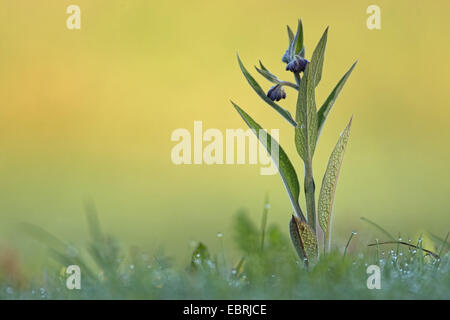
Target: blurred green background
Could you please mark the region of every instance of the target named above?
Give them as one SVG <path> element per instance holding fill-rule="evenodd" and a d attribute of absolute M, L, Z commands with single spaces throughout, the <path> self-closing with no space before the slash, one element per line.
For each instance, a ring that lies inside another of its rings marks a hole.
<path fill-rule="evenodd" d="M 152 249 L 162 246 L 175 255 L 185 252 L 190 240 L 213 241 L 220 230 L 229 240 L 231 217 L 239 208 L 247 208 L 255 219 L 259 219 L 266 192 L 271 200 L 270 221 L 280 223 L 286 230 L 291 208 L 279 176 L 259 176 L 259 165 L 174 165 L 171 161 L 171 132 L 179 127 L 193 130 L 193 120 L 202 120 L 204 129 L 246 128 L 229 101 L 230 97 L 266 128 L 279 128 L 281 143 L 295 163 L 299 177 L 304 175 L 293 144 L 293 132 L 287 123 L 257 97 L 240 73 L 235 56 L 237 50 L 250 71 L 260 58 L 271 71 L 290 79 L 280 60 L 287 46 L 286 23 L 295 28 L 297 19 L 302 17 L 308 58 L 326 26 L 330 27 L 323 77 L 317 93 L 317 101 L 320 105 L 339 79 L 355 60 L 359 62 L 330 115 L 316 151 L 315 178 L 319 186 L 331 150 L 350 116 L 354 115 L 353 128 L 336 195 L 334 229 L 341 234 L 362 228 L 359 216 L 367 217 L 394 231 L 415 233 L 428 230 L 438 234 L 446 233 L 449 227 L 450 183 L 449 159 L 450 73 L 448 31 L 448 1 L 270 1 L 117 1 L 96 0 L 56 1 L 0 0 L 0 247 L 23 246 L 23 234 L 17 232 L 17 224 L 24 221 L 35 223 L 62 238 L 81 244 L 85 243 L 87 235 L 83 201 L 89 197 L 95 200 L 104 228 L 128 243 Z M 382 29 L 370 31 L 366 26 L 366 9 L 371 3 L 381 6 Z M 82 21 L 81 30 L 68 30 L 66 9 L 69 4 L 80 5 Z M 293 113 L 296 95 L 288 88 L 288 99 L 281 103 Z M 253 71 L 266 91 L 270 85 Z"/>

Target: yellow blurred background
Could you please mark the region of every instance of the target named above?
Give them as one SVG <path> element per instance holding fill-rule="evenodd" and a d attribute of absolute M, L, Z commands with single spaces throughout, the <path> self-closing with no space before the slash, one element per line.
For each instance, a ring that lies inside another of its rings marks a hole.
<path fill-rule="evenodd" d="M 214 243 L 217 232 L 223 232 L 225 241 L 230 238 L 232 217 L 239 208 L 246 208 L 258 222 L 266 192 L 271 200 L 270 222 L 279 223 L 286 231 L 291 208 L 279 176 L 260 176 L 258 165 L 174 165 L 171 161 L 171 133 L 178 128 L 193 130 L 193 121 L 202 120 L 204 129 L 247 128 L 229 102 L 230 97 L 267 129 L 279 128 L 281 143 L 296 166 L 299 177 L 304 175 L 293 142 L 293 131 L 287 122 L 259 99 L 243 78 L 235 58 L 236 51 L 266 91 L 271 86 L 252 69 L 259 59 L 273 72 L 286 79 L 291 78 L 280 59 L 287 45 L 286 23 L 296 28 L 297 18 L 303 18 L 306 52 L 308 58 L 326 26 L 330 26 L 323 77 L 317 92 L 317 104 L 321 104 L 340 78 L 355 60 L 360 60 L 330 115 L 315 154 L 315 180 L 319 187 L 329 154 L 351 115 L 354 115 L 353 127 L 336 196 L 334 230 L 342 234 L 363 228 L 359 216 L 365 216 L 393 231 L 414 234 L 423 230 L 445 235 L 449 228 L 450 152 L 448 145 L 450 135 L 450 82 L 448 1 L 286 1 L 220 1 L 84 0 L 58 1 L 0 0 L 0 245 L 15 246 L 24 236 L 17 232 L 17 224 L 24 221 L 35 223 L 62 238 L 84 245 L 88 237 L 82 200 L 91 197 L 97 205 L 104 228 L 128 243 L 151 249 L 163 246 L 172 254 L 184 253 L 191 239 Z M 81 7 L 81 30 L 68 30 L 66 9 L 71 3 Z M 368 30 L 366 9 L 372 3 L 381 7 L 381 30 Z M 288 98 L 280 103 L 294 113 L 295 93 L 287 88 Z"/>

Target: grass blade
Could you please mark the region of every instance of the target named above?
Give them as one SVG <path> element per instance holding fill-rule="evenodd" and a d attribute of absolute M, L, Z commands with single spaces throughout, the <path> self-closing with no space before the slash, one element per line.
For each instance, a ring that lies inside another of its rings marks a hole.
<path fill-rule="evenodd" d="M 449 245 L 447 241 L 449 237 L 449 233 L 448 232 L 445 239 L 442 243 L 442 245 L 439 251 L 439 256 L 441 257 L 443 255 L 444 251 L 448 246 Z"/>
<path fill-rule="evenodd" d="M 321 107 L 318 112 L 318 136 L 320 136 L 321 131 L 329 113 L 342 89 L 357 63 L 356 61 L 340 80 L 327 98 L 324 103 Z"/>
<path fill-rule="evenodd" d="M 322 184 L 318 202 L 318 217 L 320 225 L 325 235 L 325 247 L 330 239 L 330 221 L 332 213 L 335 193 L 338 179 L 346 147 L 349 137 L 352 119 L 350 119 L 349 123 L 342 133 L 330 157 L 322 182 Z"/>
<path fill-rule="evenodd" d="M 261 227 L 261 251 L 263 251 L 264 250 L 264 246 L 265 236 L 267 224 L 267 218 L 270 206 L 268 197 L 266 194 L 266 197 L 263 211 Z"/>
<path fill-rule="evenodd" d="M 373 226 L 379 230 L 384 234 L 390 239 L 395 241 L 396 239 L 386 230 L 376 223 L 364 217 L 362 217 L 359 219 Z"/>
<path fill-rule="evenodd" d="M 266 93 L 264 91 L 257 82 L 251 75 L 245 67 L 240 59 L 239 55 L 237 55 L 237 57 L 240 68 L 246 79 L 250 85 L 262 100 L 263 100 L 288 121 L 292 126 L 296 127 L 297 125 L 296 121 L 292 118 L 291 114 L 285 109 L 280 106 L 267 97 Z"/>
<path fill-rule="evenodd" d="M 344 250 L 343 256 L 345 257 L 349 246 L 352 239 L 356 234 L 356 232 L 352 231 L 352 232 L 348 240 Z"/>
<path fill-rule="evenodd" d="M 374 243 L 368 244 L 369 247 L 373 246 L 386 245 L 399 244 L 404 245 L 417 250 L 425 252 L 431 256 L 436 259 L 439 259 L 439 255 L 429 250 L 423 248 L 421 242 L 416 245 L 411 244 L 403 241 L 390 241 L 378 242 L 378 240 L 376 240 L 376 243 Z"/>
<path fill-rule="evenodd" d="M 271 147 L 272 149 L 272 143 L 275 143 L 274 147 L 278 147 L 279 151 L 279 159 L 273 159 L 274 163 L 277 164 L 279 172 L 290 199 L 292 205 L 296 214 L 304 220 L 305 219 L 301 210 L 298 202 L 300 191 L 300 186 L 298 180 L 297 175 L 293 166 L 291 162 L 286 154 L 279 144 L 268 133 L 267 136 L 268 140 L 272 142 L 270 143 L 266 141 L 261 141 L 272 158 Z M 253 131 L 257 136 L 260 140 L 259 130 L 262 130 L 261 126 L 257 123 L 246 113 L 239 106 L 232 102 L 233 105 L 237 111 L 246 123 Z"/>
<path fill-rule="evenodd" d="M 444 248 L 447 246 L 449 246 L 449 244 L 447 240 L 448 238 L 448 233 L 446 238 L 445 240 L 442 238 L 430 232 L 428 232 L 428 233 L 435 242 L 438 242 L 442 244 Z"/>

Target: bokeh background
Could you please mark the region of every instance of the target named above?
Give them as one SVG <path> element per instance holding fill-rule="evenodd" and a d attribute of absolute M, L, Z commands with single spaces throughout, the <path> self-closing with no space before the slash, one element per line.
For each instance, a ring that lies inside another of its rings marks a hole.
<path fill-rule="evenodd" d="M 295 163 L 300 177 L 304 174 L 293 143 L 293 132 L 287 123 L 257 97 L 240 73 L 235 56 L 238 51 L 250 71 L 260 58 L 268 68 L 282 77 L 289 78 L 280 59 L 287 45 L 286 24 L 296 27 L 297 18 L 302 17 L 308 58 L 326 26 L 330 26 L 323 78 L 317 92 L 317 102 L 321 104 L 338 80 L 356 59 L 360 61 L 333 109 L 316 151 L 315 176 L 319 186 L 331 150 L 350 116 L 354 115 L 353 127 L 336 196 L 334 224 L 337 235 L 364 228 L 358 217 L 365 216 L 395 232 L 414 234 L 425 231 L 446 235 L 449 226 L 450 154 L 448 143 L 450 136 L 450 81 L 448 0 L 427 2 L 414 0 L 340 1 L 209 1 L 95 0 L 54 1 L 0 0 L 0 247 L 18 247 L 36 253 L 16 226 L 22 221 L 34 223 L 60 237 L 78 244 L 85 244 L 88 233 L 82 201 L 89 197 L 95 201 L 104 228 L 127 243 L 151 250 L 162 246 L 172 255 L 182 255 L 193 239 L 217 244 L 216 233 L 223 232 L 226 246 L 230 247 L 232 215 L 242 207 L 259 221 L 265 195 L 269 194 L 271 205 L 269 220 L 287 228 L 291 208 L 279 176 L 259 176 L 259 165 L 175 166 L 171 161 L 171 133 L 178 128 L 193 130 L 193 120 L 202 120 L 204 129 L 247 128 L 228 101 L 230 97 L 266 128 L 280 128 L 281 143 Z M 381 6 L 382 30 L 369 31 L 366 26 L 366 9 L 371 3 Z M 80 5 L 82 20 L 81 30 L 68 30 L 66 9 L 69 4 Z M 288 89 L 288 99 L 281 104 L 294 112 L 295 94 Z M 271 86 L 254 72 L 266 91 Z"/>

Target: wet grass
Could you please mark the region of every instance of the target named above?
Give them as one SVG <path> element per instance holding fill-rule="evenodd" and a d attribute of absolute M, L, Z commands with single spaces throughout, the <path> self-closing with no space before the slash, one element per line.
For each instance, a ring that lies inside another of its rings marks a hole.
<path fill-rule="evenodd" d="M 56 238 L 41 228 L 31 225 L 23 226 L 29 234 L 47 246 L 49 254 L 48 265 L 37 275 L 21 278 L 3 261 L 0 273 L 0 299 L 450 299 L 450 276 L 449 269 L 448 238 L 436 236 L 437 252 L 427 252 L 421 239 L 405 239 L 400 242 L 387 239 L 394 243 L 373 242 L 373 246 L 368 248 L 367 243 L 358 243 L 359 236 L 352 235 L 352 250 L 346 250 L 346 245 L 321 256 L 317 263 L 308 268 L 298 259 L 286 234 L 276 225 L 267 224 L 267 211 L 263 213 L 262 223 L 255 223 L 242 211 L 234 217 L 234 240 L 241 256 L 234 261 L 227 261 L 225 251 L 210 252 L 206 244 L 198 243 L 194 246 L 190 261 L 181 266 L 161 252 L 150 254 L 143 252 L 136 248 L 127 248 L 114 237 L 103 233 L 93 207 L 88 207 L 88 218 L 91 237 L 86 249 L 76 248 Z M 65 268 L 73 264 L 79 265 L 82 273 L 81 290 L 67 290 Z M 373 264 L 379 265 L 381 269 L 381 290 L 368 289 L 366 283 L 369 276 L 366 272 L 367 267 Z M 217 234 L 220 241 L 223 234 Z"/>

